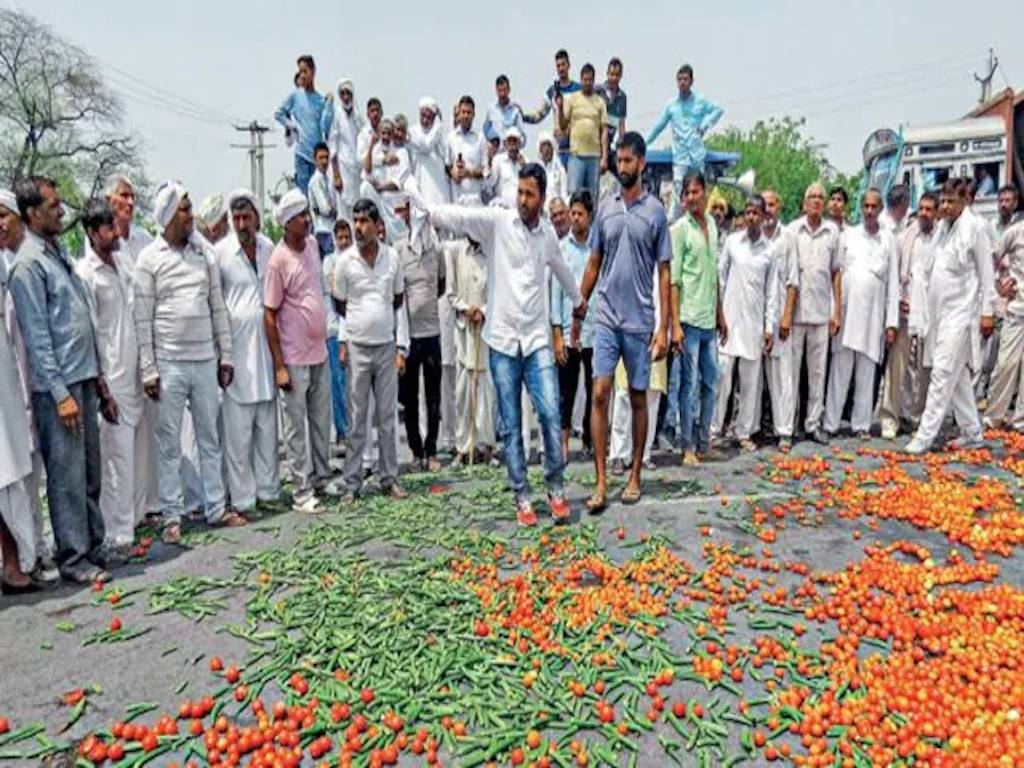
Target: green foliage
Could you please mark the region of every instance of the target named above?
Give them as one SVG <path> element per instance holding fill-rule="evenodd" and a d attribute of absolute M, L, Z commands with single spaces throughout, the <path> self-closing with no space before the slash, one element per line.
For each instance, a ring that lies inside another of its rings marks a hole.
<path fill-rule="evenodd" d="M 836 173 L 825 156 L 820 145 L 804 132 L 804 120 L 784 117 L 760 121 L 747 131 L 734 127 L 709 137 L 707 144 L 713 150 L 738 152 L 742 155 L 735 175 L 754 169 L 757 189 L 775 188 L 783 200 L 783 221 L 789 221 L 801 215 L 803 194 L 809 184 L 819 181 L 826 185 L 842 183 L 852 198 L 856 195 L 858 175 L 850 176 Z M 723 189 L 734 208 L 739 208 L 739 193 L 734 190 Z"/>

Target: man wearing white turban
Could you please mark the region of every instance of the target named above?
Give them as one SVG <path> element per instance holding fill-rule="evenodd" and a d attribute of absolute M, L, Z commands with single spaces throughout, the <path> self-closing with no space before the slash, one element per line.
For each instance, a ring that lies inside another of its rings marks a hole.
<path fill-rule="evenodd" d="M 525 138 L 518 127 L 513 126 L 505 129 L 502 135 L 505 150 L 490 158 L 487 173 L 484 180 L 484 185 L 493 195 L 491 204 L 515 209 L 517 202 L 519 170 L 527 163 L 521 151 Z"/>
<path fill-rule="evenodd" d="M 306 196 L 296 188 L 283 195 L 275 210 L 275 217 L 284 230 L 284 237 L 270 255 L 264 280 L 264 324 L 274 365 L 276 386 L 282 391 L 286 450 L 293 489 L 293 506 L 296 511 L 311 513 L 320 511 L 316 491 L 331 492 L 329 458 L 331 410 L 331 382 L 327 354 L 327 323 L 321 262 L 317 242 L 310 234 L 311 223 Z"/>
<path fill-rule="evenodd" d="M 431 204 L 442 204 L 451 202 L 451 189 L 446 168 L 446 139 L 439 106 L 432 97 L 426 96 L 419 101 L 419 121 L 410 128 L 407 146 L 410 153 L 414 177 L 425 200 Z"/>
<path fill-rule="evenodd" d="M 549 192 L 549 201 L 558 198 L 564 201 L 569 201 L 567 174 L 562 162 L 555 152 L 556 145 L 553 135 L 548 131 L 541 131 L 538 140 L 539 161 L 546 173 Z"/>
<path fill-rule="evenodd" d="M 364 159 L 363 172 L 363 181 L 360 188 L 360 196 L 372 200 L 378 208 L 384 222 L 388 242 L 394 242 L 406 232 L 404 222 L 395 214 L 395 205 L 398 201 L 406 181 L 410 176 L 409 155 L 405 147 L 398 147 L 394 142 L 395 127 L 393 121 L 386 119 L 381 121 L 379 134 L 374 134 L 371 138 L 369 148 Z"/>
<path fill-rule="evenodd" d="M 352 206 L 357 198 L 360 182 L 361 160 L 358 155 L 358 137 L 366 122 L 356 107 L 353 81 L 347 77 L 339 80 L 335 90 L 339 104 L 334 103 L 334 94 L 327 94 L 321 122 L 321 126 L 330 154 L 333 186 L 337 194 L 338 217 L 350 219 Z"/>
<path fill-rule="evenodd" d="M 5 322 L 0 324 L 0 541 L 3 557 L 3 587 L 16 589 L 27 588 L 32 583 L 40 585 L 53 583 L 60 577 L 50 561 L 48 546 L 43 535 L 39 505 L 38 485 L 42 467 L 35 430 L 32 424 L 31 394 L 26 387 L 30 382 L 30 374 L 13 301 L 8 292 L 9 269 L 25 236 L 14 193 L 0 189 L 0 304 Z M 27 456 L 28 471 L 24 467 Z"/>
<path fill-rule="evenodd" d="M 145 394 L 161 403 L 158 433 L 160 510 L 163 517 L 162 540 L 172 545 L 181 541 L 180 519 L 185 507 L 180 480 L 182 415 L 187 401 L 191 409 L 198 445 L 206 521 L 212 525 L 233 527 L 246 524 L 245 518 L 226 510 L 222 468 L 222 453 L 217 431 L 218 401 L 217 387 L 228 388 L 233 378 L 233 350 L 230 324 L 224 303 L 216 257 L 208 243 L 194 231 L 191 203 L 186 190 L 177 182 L 165 182 L 156 193 L 153 214 L 162 233 L 140 254 L 134 271 L 136 336 L 139 344 L 139 361 Z"/>
<path fill-rule="evenodd" d="M 197 212 L 196 229 L 208 242 L 211 246 L 216 244 L 227 235 L 229 230 L 228 223 L 228 211 L 222 194 L 216 193 L 208 196 L 202 201 Z"/>
<path fill-rule="evenodd" d="M 233 508 L 240 513 L 251 512 L 258 502 L 272 502 L 279 497 L 277 446 L 277 408 L 272 359 L 264 325 L 264 280 L 274 243 L 260 232 L 259 205 L 250 190 L 239 189 L 229 195 L 228 204 L 232 219 L 232 233 L 215 246 L 226 310 L 231 324 L 235 375 L 223 395 L 221 412 L 225 436 L 223 448 L 228 488 Z"/>

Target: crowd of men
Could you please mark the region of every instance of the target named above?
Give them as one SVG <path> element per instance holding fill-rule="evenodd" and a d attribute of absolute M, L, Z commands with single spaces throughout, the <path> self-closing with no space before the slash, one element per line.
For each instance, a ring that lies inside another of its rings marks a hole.
<path fill-rule="evenodd" d="M 520 525 L 538 523 L 527 474 L 534 419 L 539 429 L 548 507 L 555 522 L 570 518 L 563 473 L 576 428 L 596 467 L 596 484 L 585 506 L 596 514 L 608 504 L 607 470 L 629 476 L 618 500 L 635 504 L 658 439 L 681 451 L 685 467 L 716 459 L 727 440 L 750 452 L 769 441 L 788 452 L 797 436 L 827 444 L 847 418 L 853 434 L 867 438 L 877 416 L 883 439 L 914 433 L 904 450 L 919 454 L 935 446 L 948 411 L 955 417 L 961 447 L 982 444 L 981 398 L 990 426 L 1024 428 L 1024 293 L 1024 227 L 1014 186 L 998 190 L 999 222 L 993 227 L 972 211 L 971 182 L 957 178 L 920 197 L 913 215 L 906 187 L 862 195 L 858 225 L 846 223 L 847 192 L 812 183 L 803 195 L 803 215 L 788 224 L 779 219 L 784 202 L 775 189 L 751 195 L 737 216 L 705 186 L 703 136 L 722 116 L 721 108 L 693 90 L 693 69 L 679 68 L 676 93 L 645 137 L 628 129 L 622 61 L 612 57 L 600 86 L 589 63 L 573 81 L 567 52 L 556 53 L 556 80 L 533 113 L 512 102 L 508 77 L 500 75 L 480 129 L 472 97 L 459 99 L 447 130 L 437 101 L 424 97 L 413 125 L 371 97 L 361 113 L 349 78 L 325 96 L 316 91 L 313 57 L 299 57 L 295 88 L 276 114 L 295 150 L 295 186 L 280 198 L 272 214 L 284 234 L 276 245 L 261 231 L 263 212 L 250 190 L 208 196 L 194 216 L 189 192 L 177 181 L 160 184 L 153 201 L 154 237 L 137 224 L 132 181 L 120 177 L 80 212 L 85 254 L 73 261 L 63 247 L 64 208 L 53 180 L 29 176 L 0 194 L 0 302 L 6 316 L 0 344 L 0 529 L 4 589 L 36 589 L 59 581 L 103 581 L 131 555 L 137 525 L 154 524 L 167 545 L 182 542 L 182 516 L 200 512 L 210 526 L 243 527 L 256 506 L 277 501 L 285 479 L 296 511 L 316 514 L 328 500 L 353 503 L 372 473 L 384 494 L 404 500 L 398 457 L 400 417 L 415 470 L 439 471 L 446 451 L 452 463 L 504 462 Z M 672 130 L 673 183 L 668 208 L 642 184 L 647 145 L 668 125 Z M 550 116 L 552 131 L 540 133 L 535 162 L 527 159 L 525 128 Z M 39 484 L 44 476 L 54 547 L 44 535 Z M 332 446 L 344 463 L 338 479 L 331 470 Z"/>

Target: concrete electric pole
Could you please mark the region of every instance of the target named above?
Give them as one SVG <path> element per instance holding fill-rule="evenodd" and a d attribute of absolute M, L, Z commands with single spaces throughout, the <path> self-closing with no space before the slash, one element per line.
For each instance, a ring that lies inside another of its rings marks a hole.
<path fill-rule="evenodd" d="M 248 145 L 240 144 L 231 144 L 233 148 L 245 149 L 249 152 L 250 166 L 250 186 L 259 201 L 261 216 L 265 209 L 265 180 L 264 167 L 265 149 L 274 147 L 276 145 L 264 143 L 264 135 L 271 130 L 269 126 L 260 124 L 256 119 L 247 125 L 236 125 L 235 129 L 241 132 L 248 132 L 250 140 Z"/>

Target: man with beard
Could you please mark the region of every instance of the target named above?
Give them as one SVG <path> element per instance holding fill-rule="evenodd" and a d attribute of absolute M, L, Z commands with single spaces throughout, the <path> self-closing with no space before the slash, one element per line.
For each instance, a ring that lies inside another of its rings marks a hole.
<path fill-rule="evenodd" d="M 233 233 L 215 247 L 226 310 L 231 324 L 235 371 L 231 384 L 225 389 L 222 406 L 225 442 L 224 449 L 227 482 L 233 508 L 241 514 L 251 513 L 258 503 L 274 502 L 279 496 L 277 445 L 277 410 L 273 364 L 264 324 L 264 284 L 268 265 L 274 245 L 260 230 L 261 226 L 258 204 L 250 190 L 240 189 L 230 195 L 228 202 L 233 224 Z"/>
<path fill-rule="evenodd" d="M 336 86 L 337 104 L 332 93 L 327 94 L 321 120 L 321 129 L 330 152 L 330 161 L 332 173 L 332 186 L 335 191 L 339 218 L 350 218 L 351 208 L 358 195 L 362 163 L 358 153 L 358 140 L 366 121 L 356 107 L 353 81 L 348 78 L 341 78 Z"/>
<path fill-rule="evenodd" d="M 552 517 L 561 523 L 570 517 L 570 508 L 563 491 L 564 459 L 561 442 L 557 375 L 550 343 L 552 318 L 547 300 L 549 285 L 546 271 L 550 268 L 573 301 L 577 317 L 585 314 L 585 303 L 560 254 L 556 234 L 542 216 L 547 183 L 541 166 L 532 162 L 520 171 L 517 209 L 464 207 L 460 206 L 426 206 L 434 225 L 463 234 L 480 243 L 488 258 L 487 299 L 482 337 L 489 347 L 489 360 L 503 426 L 509 483 L 516 498 L 517 520 L 522 526 L 535 526 L 537 521 L 526 473 L 526 463 L 521 435 L 522 417 L 520 395 L 524 382 L 539 418 L 544 445 L 545 477 Z"/>
<path fill-rule="evenodd" d="M 435 204 L 447 203 L 451 201 L 451 187 L 446 168 L 446 138 L 439 106 L 432 97 L 427 96 L 421 99 L 419 105 L 419 121 L 411 127 L 407 147 L 410 153 L 414 177 L 425 200 Z"/>
<path fill-rule="evenodd" d="M 582 292 L 584 305 L 597 287 L 597 306 L 593 361 L 594 385 L 591 427 L 598 483 L 587 505 L 591 512 L 600 512 L 606 505 L 606 465 L 608 434 L 608 408 L 615 369 L 621 358 L 625 366 L 629 384 L 632 419 L 633 456 L 630 477 L 620 499 L 625 504 L 634 504 L 642 497 L 641 478 L 644 447 L 648 431 L 647 389 L 650 383 L 651 362 L 663 359 L 667 355 L 670 299 L 670 265 L 672 254 L 665 209 L 659 200 L 645 191 L 640 181 L 646 162 L 646 145 L 639 133 L 631 132 L 621 136 L 616 152 L 620 190 L 601 204 L 595 224 L 593 250 L 583 278 Z M 653 295 L 656 274 L 660 299 L 660 317 L 655 319 Z M 573 328 L 573 342 L 577 342 L 580 329 L 578 321 Z"/>

